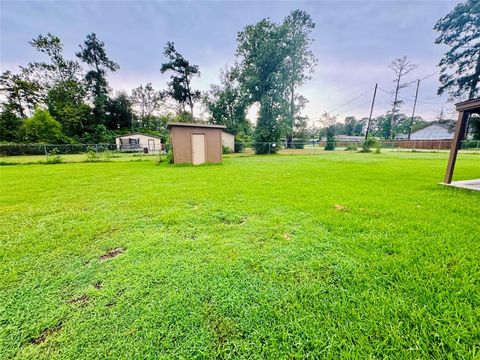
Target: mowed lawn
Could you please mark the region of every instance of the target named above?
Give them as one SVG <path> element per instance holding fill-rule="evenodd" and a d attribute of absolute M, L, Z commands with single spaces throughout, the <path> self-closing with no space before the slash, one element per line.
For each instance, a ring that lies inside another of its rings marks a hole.
<path fill-rule="evenodd" d="M 157 165 L 152 161 L 1 166 L 0 263 L 0 358 L 132 359 L 137 358 L 320 358 L 471 359 L 480 357 L 480 193 L 437 186 L 443 177 L 447 157 L 446 153 L 402 153 L 362 154 L 337 151 L 318 155 L 227 157 L 222 165 L 201 167 Z M 457 163 L 456 179 L 480 178 L 480 154 L 461 154 Z"/>

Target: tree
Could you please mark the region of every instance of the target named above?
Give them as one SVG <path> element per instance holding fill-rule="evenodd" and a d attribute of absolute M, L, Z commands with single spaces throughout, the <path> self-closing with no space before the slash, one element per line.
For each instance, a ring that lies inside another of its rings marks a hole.
<path fill-rule="evenodd" d="M 284 59 L 283 66 L 286 79 L 286 96 L 289 102 L 288 109 L 286 136 L 287 136 L 287 146 L 290 147 L 294 134 L 295 123 L 298 118 L 299 106 L 303 108 L 304 102 L 297 106 L 298 95 L 296 93 L 296 89 L 310 79 L 317 61 L 310 48 L 312 42 L 311 33 L 316 26 L 307 12 L 300 10 L 293 10 L 285 19 L 282 25 L 285 29 L 285 41 L 288 55 Z"/>
<path fill-rule="evenodd" d="M 396 125 L 396 116 L 400 109 L 400 107 L 403 102 L 402 100 L 399 100 L 399 94 L 400 90 L 409 86 L 409 83 L 402 82 L 403 78 L 417 67 L 417 65 L 413 64 L 408 61 L 406 56 L 402 56 L 404 57 L 397 58 L 393 60 L 389 67 L 394 72 L 395 76 L 393 81 L 395 85 L 394 92 L 394 99 L 392 103 L 391 120 L 390 130 L 395 129 Z M 392 130 L 388 136 L 394 140 L 395 134 Z"/>
<path fill-rule="evenodd" d="M 343 130 L 342 134 L 352 136 L 359 136 L 363 135 L 364 131 L 363 130 L 367 123 L 368 119 L 357 120 L 354 116 L 349 116 L 345 118 Z"/>
<path fill-rule="evenodd" d="M 36 108 L 32 116 L 26 119 L 22 125 L 20 130 L 23 138 L 26 142 L 37 143 L 42 142 L 52 144 L 61 143 L 65 141 L 65 137 L 62 131 L 62 127 L 60 123 L 54 119 L 46 109 Z"/>
<path fill-rule="evenodd" d="M 439 37 L 435 40 L 435 44 L 444 44 L 450 47 L 441 60 L 439 64 L 440 70 L 440 75 L 439 79 L 442 85 L 438 88 L 438 94 L 448 93 L 450 100 L 467 99 L 472 99 L 476 97 L 480 94 L 480 89 L 479 85 L 480 79 L 480 4 L 478 0 L 467 0 L 466 2 L 458 4 L 451 12 L 435 24 L 434 29 L 440 33 Z"/>
<path fill-rule="evenodd" d="M 182 111 L 185 111 L 185 106 L 187 103 L 190 108 L 190 113 L 193 120 L 194 116 L 193 110 L 195 101 L 200 100 L 200 91 L 192 89 L 191 84 L 192 78 L 200 75 L 199 69 L 198 65 L 191 65 L 189 61 L 184 58 L 175 48 L 173 42 L 168 42 L 164 49 L 164 55 L 168 58 L 168 62 L 162 64 L 160 71 L 163 73 L 169 71 L 173 72 L 170 78 L 171 80 L 168 84 L 168 92 L 169 96 L 180 104 Z"/>
<path fill-rule="evenodd" d="M 236 136 L 240 134 L 244 135 L 250 133 L 250 125 L 246 118 L 248 100 L 242 90 L 236 78 L 236 71 L 231 69 L 230 70 L 222 71 L 220 75 L 220 85 L 211 85 L 210 90 L 205 94 L 204 101 L 206 107 L 211 117 L 209 120 L 210 123 L 224 125 L 226 126 L 226 131 Z"/>
<path fill-rule="evenodd" d="M 475 140 L 480 141 L 480 117 L 476 116 L 471 116 L 469 121 L 470 127 L 470 132 L 472 135 L 472 139 Z"/>
<path fill-rule="evenodd" d="M 287 52 L 284 40 L 285 27 L 281 27 L 266 18 L 253 25 L 248 25 L 237 36 L 238 47 L 236 53 L 239 70 L 239 79 L 244 91 L 249 95 L 249 103 L 259 103 L 259 114 L 254 134 L 254 147 L 257 154 L 263 154 L 275 151 L 278 147 L 271 148 L 272 143 L 278 143 L 282 134 L 280 123 L 285 116 L 288 105 L 285 96 L 286 74 L 283 67 Z"/>
<path fill-rule="evenodd" d="M 136 107 L 137 113 L 141 121 L 146 121 L 146 119 L 151 118 L 161 109 L 164 98 L 164 94 L 160 91 L 156 91 L 153 87 L 151 83 L 147 83 L 145 86 L 141 85 L 138 87 L 132 90 L 131 101 Z"/>
<path fill-rule="evenodd" d="M 47 106 L 50 113 L 62 126 L 62 131 L 68 136 L 73 138 L 80 139 L 89 128 L 92 119 L 90 107 L 84 103 L 86 95 L 86 90 L 83 81 L 81 80 L 82 72 L 80 65 L 76 60 L 67 60 L 63 55 L 63 45 L 59 37 L 49 33 L 46 35 L 39 35 L 29 42 L 37 51 L 47 56 L 48 61 L 38 61 L 29 63 L 26 71 L 40 83 L 44 92 L 43 101 Z"/>
<path fill-rule="evenodd" d="M 336 117 L 332 115 L 331 116 L 328 112 L 324 112 L 321 117 L 320 121 L 323 125 L 325 129 L 326 141 L 325 150 L 335 150 L 336 146 L 335 131 Z"/>
<path fill-rule="evenodd" d="M 19 130 L 22 123 L 22 119 L 16 115 L 12 108 L 8 104 L 4 106 L 0 115 L 0 142 L 15 142 L 19 140 Z"/>
<path fill-rule="evenodd" d="M 133 116 L 132 103 L 129 97 L 126 92 L 120 92 L 113 98 L 109 99 L 106 108 L 106 126 L 108 130 L 133 129 Z"/>
<path fill-rule="evenodd" d="M 119 65 L 109 59 L 106 53 L 104 42 L 98 39 L 95 33 L 90 33 L 87 37 L 83 45 L 79 46 L 81 51 L 77 52 L 76 56 L 92 68 L 86 74 L 85 79 L 89 90 L 93 99 L 94 107 L 93 111 L 96 122 L 100 124 L 104 124 L 105 118 L 106 107 L 108 100 L 108 95 L 109 91 L 108 84 L 106 77 L 108 71 L 116 72 L 119 68 Z"/>
<path fill-rule="evenodd" d="M 22 118 L 27 116 L 29 111 L 33 110 L 36 105 L 41 101 L 41 97 L 40 92 L 41 88 L 38 82 L 28 79 L 26 72 L 22 69 L 21 73 L 17 74 L 13 74 L 10 70 L 5 72 L 0 76 L 0 93 L 5 94 L 6 101 L 2 102 L 2 105 L 8 106 L 8 111 L 12 112 Z"/>
<path fill-rule="evenodd" d="M 28 64 L 26 71 L 31 74 L 35 74 L 44 89 L 48 90 L 52 87 L 65 82 L 77 81 L 78 77 L 81 73 L 81 69 L 80 64 L 76 61 L 70 60 L 66 60 L 63 55 L 63 45 L 60 38 L 47 32 L 47 36 L 39 35 L 28 43 L 36 49 L 36 50 L 48 56 L 50 61 L 49 62 L 41 61 L 33 62 Z"/>

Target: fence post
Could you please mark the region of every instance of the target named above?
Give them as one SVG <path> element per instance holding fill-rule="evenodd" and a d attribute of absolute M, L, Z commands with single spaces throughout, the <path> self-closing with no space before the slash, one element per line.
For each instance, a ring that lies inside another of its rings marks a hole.
<path fill-rule="evenodd" d="M 270 142 L 268 143 L 269 147 L 269 156 L 271 153 L 271 143 Z"/>

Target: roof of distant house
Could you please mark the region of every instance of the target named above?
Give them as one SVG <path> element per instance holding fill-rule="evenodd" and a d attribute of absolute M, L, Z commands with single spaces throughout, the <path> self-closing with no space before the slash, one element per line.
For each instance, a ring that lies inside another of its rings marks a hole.
<path fill-rule="evenodd" d="M 161 137 L 154 135 L 137 132 L 133 132 L 135 133 L 131 133 L 119 135 L 114 138 L 130 137 L 129 136 L 141 135 L 154 138 L 161 139 Z"/>

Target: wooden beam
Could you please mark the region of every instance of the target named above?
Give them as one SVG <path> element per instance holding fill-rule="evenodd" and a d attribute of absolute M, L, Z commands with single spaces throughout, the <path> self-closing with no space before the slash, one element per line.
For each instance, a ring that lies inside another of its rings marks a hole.
<path fill-rule="evenodd" d="M 455 132 L 451 147 L 450 153 L 444 180 L 444 183 L 449 184 L 451 183 L 455 166 L 458 151 L 460 147 L 460 144 L 463 139 L 465 132 L 465 128 L 467 120 L 469 113 L 461 111 L 459 113 L 457 122 L 455 128 Z"/>

